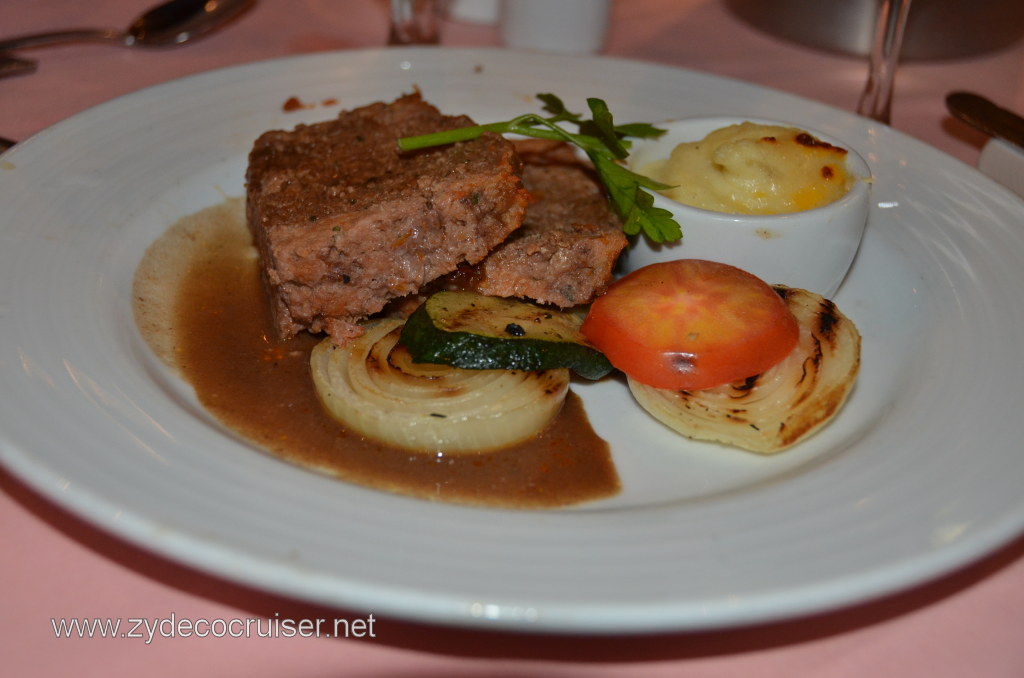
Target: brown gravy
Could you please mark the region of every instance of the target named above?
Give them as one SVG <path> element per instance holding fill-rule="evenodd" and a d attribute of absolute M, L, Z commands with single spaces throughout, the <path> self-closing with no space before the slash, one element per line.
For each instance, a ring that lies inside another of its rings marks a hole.
<path fill-rule="evenodd" d="M 136 274 L 136 316 L 145 336 L 158 354 L 192 384 L 201 402 L 215 417 L 247 439 L 285 459 L 361 485 L 419 497 L 466 504 L 521 508 L 542 508 L 569 505 L 610 496 L 619 491 L 619 481 L 606 443 L 593 432 L 578 396 L 571 393 L 557 419 L 538 437 L 511 448 L 476 454 L 443 455 L 413 452 L 381 444 L 346 430 L 322 410 L 308 372 L 309 352 L 321 337 L 304 335 L 285 341 L 278 339 L 272 326 L 240 200 L 231 200 L 181 221 L 151 247 Z"/>

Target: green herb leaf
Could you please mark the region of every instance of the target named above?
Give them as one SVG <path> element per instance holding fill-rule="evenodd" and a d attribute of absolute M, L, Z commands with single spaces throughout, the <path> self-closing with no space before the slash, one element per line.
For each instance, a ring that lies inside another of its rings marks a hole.
<path fill-rule="evenodd" d="M 642 232 L 655 243 L 672 242 L 681 239 L 682 233 L 679 225 L 668 210 L 654 207 L 652 195 L 642 189 L 662 190 L 670 187 L 633 172 L 606 157 L 592 156 L 595 168 L 607 188 L 610 198 L 623 220 L 623 231 L 628 235 L 634 235 Z"/>
<path fill-rule="evenodd" d="M 655 243 L 674 242 L 682 238 L 682 233 L 679 225 L 674 219 L 670 210 L 653 206 L 653 196 L 637 187 L 635 195 L 634 209 L 630 213 L 628 221 L 636 224 L 639 230 L 645 232 Z"/>
<path fill-rule="evenodd" d="M 652 195 L 643 189 L 662 190 L 670 187 L 634 172 L 621 165 L 621 161 L 628 157 L 631 138 L 654 138 L 666 132 L 646 122 L 616 125 L 607 104 L 599 98 L 586 99 L 592 118 L 584 119 L 582 115 L 569 111 L 559 97 L 549 92 L 536 95 L 548 117 L 530 113 L 505 121 L 398 139 L 398 146 L 402 152 L 474 139 L 487 132 L 566 141 L 582 149 L 592 162 L 599 177 L 607 189 L 611 206 L 623 221 L 623 230 L 628 236 L 642 233 L 655 243 L 672 242 L 682 238 L 681 228 L 668 210 L 654 207 Z M 568 123 L 577 126 L 578 132 L 571 132 L 557 123 Z"/>
<path fill-rule="evenodd" d="M 595 134 L 604 144 L 614 157 L 620 160 L 628 158 L 628 152 L 621 142 L 613 121 L 613 117 L 606 104 L 602 99 L 590 98 L 586 101 L 591 110 Z"/>
<path fill-rule="evenodd" d="M 564 120 L 578 121 L 582 116 L 568 111 L 560 98 L 553 94 L 549 93 L 542 93 L 535 96 L 544 104 L 544 110 L 552 114 L 548 120 L 552 122 L 556 122 Z"/>
<path fill-rule="evenodd" d="M 647 138 L 652 138 L 660 136 L 666 131 L 648 123 L 630 123 L 615 126 L 618 133 L 626 137 Z"/>

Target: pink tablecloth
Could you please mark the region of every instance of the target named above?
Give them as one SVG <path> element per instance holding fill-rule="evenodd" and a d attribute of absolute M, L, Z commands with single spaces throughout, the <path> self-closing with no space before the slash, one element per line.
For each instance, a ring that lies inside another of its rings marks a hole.
<path fill-rule="evenodd" d="M 71 618 L 222 620 L 348 618 L 354 622 L 362 613 L 318 609 L 206 576 L 147 553 L 95 529 L 36 495 L 13 477 L 0 470 L 0 519 L 6 542 L 0 562 L 0 648 L 5 676 L 235 675 L 244 676 L 653 676 L 836 677 L 845 676 L 1016 677 L 1024 674 L 1024 539 L 1012 544 L 964 570 L 894 597 L 814 618 L 729 632 L 592 639 L 462 631 L 376 618 L 372 636 L 342 640 L 265 638 L 56 638 L 52 619 Z M 265 0 L 252 12 L 217 36 L 173 51 L 134 51 L 95 45 L 75 45 L 24 53 L 40 60 L 37 74 L 0 80 L 0 135 L 20 140 L 89 106 L 148 85 L 213 68 L 299 53 L 382 45 L 386 32 L 386 3 L 380 0 Z M 742 25 L 716 0 L 618 0 L 607 54 L 677 65 L 774 87 L 852 110 L 865 77 L 864 60 L 791 45 Z M 1024 109 L 1024 45 L 976 58 L 908 64 L 900 71 L 893 126 L 973 165 L 984 138 L 947 118 L 941 99 L 951 89 L 974 89 L 1009 107 Z M 13 34 L 62 26 L 121 25 L 144 8 L 146 1 L 7 0 L 0 5 L 0 32 Z M 498 36 L 492 27 L 446 23 L 445 44 L 495 45 Z"/>

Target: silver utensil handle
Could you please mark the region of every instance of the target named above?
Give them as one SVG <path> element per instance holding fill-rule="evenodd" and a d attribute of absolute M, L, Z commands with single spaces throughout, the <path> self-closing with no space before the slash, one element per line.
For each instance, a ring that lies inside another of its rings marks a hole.
<path fill-rule="evenodd" d="M 133 41 L 132 37 L 119 31 L 102 29 L 75 29 L 17 36 L 0 41 L 0 53 L 26 48 L 73 42 L 86 41 L 112 42 L 120 44 L 129 44 Z"/>

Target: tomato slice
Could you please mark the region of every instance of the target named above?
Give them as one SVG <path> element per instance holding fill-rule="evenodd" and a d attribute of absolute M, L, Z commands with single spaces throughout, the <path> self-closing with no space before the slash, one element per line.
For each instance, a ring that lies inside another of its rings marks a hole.
<path fill-rule="evenodd" d="M 691 259 L 654 264 L 639 269 L 614 282 L 605 293 L 594 301 L 581 329 L 586 338 L 607 357 L 611 364 L 639 382 L 658 388 L 681 390 L 709 388 L 759 374 L 784 359 L 798 344 L 799 326 L 783 300 L 768 284 L 744 270 L 719 262 Z"/>

